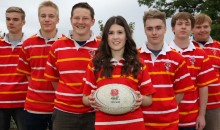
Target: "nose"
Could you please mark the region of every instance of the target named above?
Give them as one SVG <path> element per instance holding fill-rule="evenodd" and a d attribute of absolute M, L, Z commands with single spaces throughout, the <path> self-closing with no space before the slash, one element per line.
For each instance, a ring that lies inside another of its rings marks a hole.
<path fill-rule="evenodd" d="M 48 21 L 50 18 L 51 17 L 47 16 L 45 17 L 45 21 Z"/>
<path fill-rule="evenodd" d="M 113 36 L 114 39 L 117 39 L 118 38 L 118 34 L 116 33 L 114 33 Z"/>
<path fill-rule="evenodd" d="M 186 25 L 184 24 L 182 24 L 182 28 L 186 28 Z"/>
<path fill-rule="evenodd" d="M 153 28 L 152 33 L 154 34 L 158 33 L 157 32 L 156 28 Z"/>
<path fill-rule="evenodd" d="M 83 18 L 81 18 L 77 21 L 80 23 L 83 23 L 84 19 L 83 21 Z"/>

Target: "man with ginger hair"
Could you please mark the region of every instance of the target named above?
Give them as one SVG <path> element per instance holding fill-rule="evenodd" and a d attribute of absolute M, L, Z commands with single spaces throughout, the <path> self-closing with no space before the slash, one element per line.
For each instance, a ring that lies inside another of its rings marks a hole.
<path fill-rule="evenodd" d="M 208 15 L 200 13 L 194 16 L 195 20 L 195 25 L 193 29 L 193 39 L 195 42 L 195 46 L 203 48 L 203 49 L 209 57 L 215 70 L 217 76 L 219 80 L 216 82 L 208 86 L 208 100 L 206 114 L 205 119 L 206 117 L 206 125 L 204 129 L 205 130 L 219 130 L 220 128 L 220 82 L 220 64 L 219 60 L 220 56 L 220 42 L 212 39 L 212 37 L 210 36 L 212 20 L 211 19 Z"/>

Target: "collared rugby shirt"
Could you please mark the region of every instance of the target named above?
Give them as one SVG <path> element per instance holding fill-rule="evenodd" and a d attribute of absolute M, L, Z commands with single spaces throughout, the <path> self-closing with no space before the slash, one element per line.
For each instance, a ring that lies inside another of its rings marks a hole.
<path fill-rule="evenodd" d="M 16 68 L 18 64 L 19 53 L 21 52 L 21 47 L 23 43 L 24 39 L 24 36 L 21 41 L 15 45 L 8 41 L 7 35 L 2 39 L 0 39 L 0 108 L 19 108 L 24 107 L 24 104 L 27 91 L 28 81 L 26 76 L 17 72 Z"/>
<path fill-rule="evenodd" d="M 56 97 L 55 102 L 55 108 L 60 110 L 66 112 L 77 114 L 79 114 L 93 111 L 90 107 L 86 107 L 82 102 L 82 79 L 88 64 L 91 58 L 95 55 L 95 51 L 97 50 L 100 40 L 96 38 L 92 35 L 90 39 L 82 46 L 78 45 L 75 40 L 74 40 L 69 37 L 63 37 L 58 40 L 54 43 L 50 52 L 45 72 L 45 77 L 49 80 L 54 82 L 58 82 L 58 85 L 55 93 Z"/>
<path fill-rule="evenodd" d="M 122 84 L 130 87 L 136 91 L 141 91 L 139 92 L 143 95 L 149 95 L 154 94 L 155 90 L 152 85 L 151 80 L 148 73 L 146 64 L 145 66 L 142 60 L 143 67 L 136 79 L 132 76 L 121 76 L 121 72 L 124 60 L 122 59 L 118 61 L 113 59 L 112 60 L 113 70 L 112 74 L 112 78 L 110 78 L 100 77 L 101 73 L 102 72 L 99 72 L 97 78 L 95 77 L 94 72 L 94 67 L 92 62 L 89 63 L 84 80 L 84 89 L 83 94 L 88 96 L 91 92 L 91 90 L 95 90 L 104 85 L 111 84 Z M 145 130 L 143 118 L 143 114 L 141 108 L 140 108 L 136 110 L 135 111 L 120 115 L 114 115 L 106 114 L 100 111 L 96 111 L 96 115 L 95 128 L 97 130 L 121 130 L 125 129 L 132 130 L 138 129 L 139 130 Z"/>
<path fill-rule="evenodd" d="M 188 92 L 194 90 L 195 88 L 192 82 L 189 71 L 188 71 L 186 62 L 184 58 L 177 52 L 172 50 L 165 42 L 161 51 L 157 57 L 148 49 L 147 50 L 146 44 L 143 44 L 139 51 L 140 52 L 140 56 L 146 64 L 154 87 L 156 89 L 156 93 L 152 95 L 153 102 L 151 106 L 147 107 L 143 107 L 145 126 L 147 130 L 177 130 L 178 128 L 179 116 L 178 105 L 176 101 L 175 94 Z"/>
<path fill-rule="evenodd" d="M 174 49 L 182 55 L 185 59 L 187 64 L 187 68 L 188 68 L 193 82 L 195 87 L 196 87 L 195 91 L 185 93 L 184 96 L 179 105 L 180 117 L 179 127 L 187 127 L 194 126 L 196 125 L 196 121 L 199 113 L 199 89 L 203 87 L 208 87 L 208 85 L 212 83 L 217 81 L 218 79 L 213 68 L 210 60 L 206 53 L 201 49 L 197 47 L 194 46 L 192 41 L 191 40 L 189 46 L 185 49 L 183 50 L 180 48 L 172 41 L 170 45 L 171 48 Z"/>
<path fill-rule="evenodd" d="M 62 35 L 58 33 L 54 38 L 47 40 L 49 39 L 44 39 L 39 32 L 39 33 L 32 36 L 26 40 L 25 40 L 23 45 L 22 47 L 22 51 L 20 54 L 19 61 L 17 69 L 18 71 L 27 75 L 28 76 L 30 76 L 30 80 L 28 86 L 28 90 L 26 99 L 25 104 L 25 109 L 30 112 L 32 113 L 43 114 L 50 114 L 54 111 L 54 106 L 55 92 L 51 82 L 48 80 L 44 78 L 44 73 L 47 60 L 49 52 L 53 43 Z"/>
<path fill-rule="evenodd" d="M 220 106 L 220 42 L 214 40 L 210 37 L 206 44 L 204 46 L 201 44 L 197 42 L 194 42 L 194 45 L 197 47 L 201 47 L 206 53 L 210 59 L 215 70 L 217 76 L 219 80 L 216 82 L 210 85 L 209 84 L 208 91 L 208 98 L 207 109 L 212 109 L 219 108 Z"/>

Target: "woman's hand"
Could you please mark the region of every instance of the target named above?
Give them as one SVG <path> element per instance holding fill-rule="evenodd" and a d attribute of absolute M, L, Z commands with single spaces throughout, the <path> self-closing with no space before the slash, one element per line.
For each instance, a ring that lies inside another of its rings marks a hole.
<path fill-rule="evenodd" d="M 95 90 L 91 90 L 91 93 L 88 97 L 88 101 L 91 107 L 92 107 L 96 110 L 97 110 L 101 107 L 103 107 L 101 105 L 97 103 L 94 96 Z"/>
<path fill-rule="evenodd" d="M 134 111 L 140 107 L 142 105 L 143 97 L 140 93 L 139 91 L 135 91 L 136 97 L 137 97 L 136 100 L 135 104 L 133 106 L 132 111 Z"/>

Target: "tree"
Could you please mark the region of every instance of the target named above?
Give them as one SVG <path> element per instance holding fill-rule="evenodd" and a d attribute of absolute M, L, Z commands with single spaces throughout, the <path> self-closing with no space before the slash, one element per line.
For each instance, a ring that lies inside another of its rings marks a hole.
<path fill-rule="evenodd" d="M 219 9 L 220 1 L 218 0 L 171 0 L 138 0 L 139 5 L 145 5 L 150 8 L 155 8 L 160 10 L 166 13 L 167 17 L 171 17 L 174 13 L 183 11 L 188 12 L 194 15 L 194 14 L 199 13 L 204 13 L 210 16 L 213 22 L 211 27 L 212 29 L 212 30 L 211 34 L 214 39 L 219 40 L 220 40 L 220 35 L 219 37 L 220 31 L 220 7 Z"/>
<path fill-rule="evenodd" d="M 103 32 L 104 26 L 103 21 L 101 20 L 98 21 L 100 32 L 100 37 L 101 37 Z M 133 34 L 135 27 L 135 22 L 130 22 L 129 25 L 131 32 L 131 34 Z"/>

